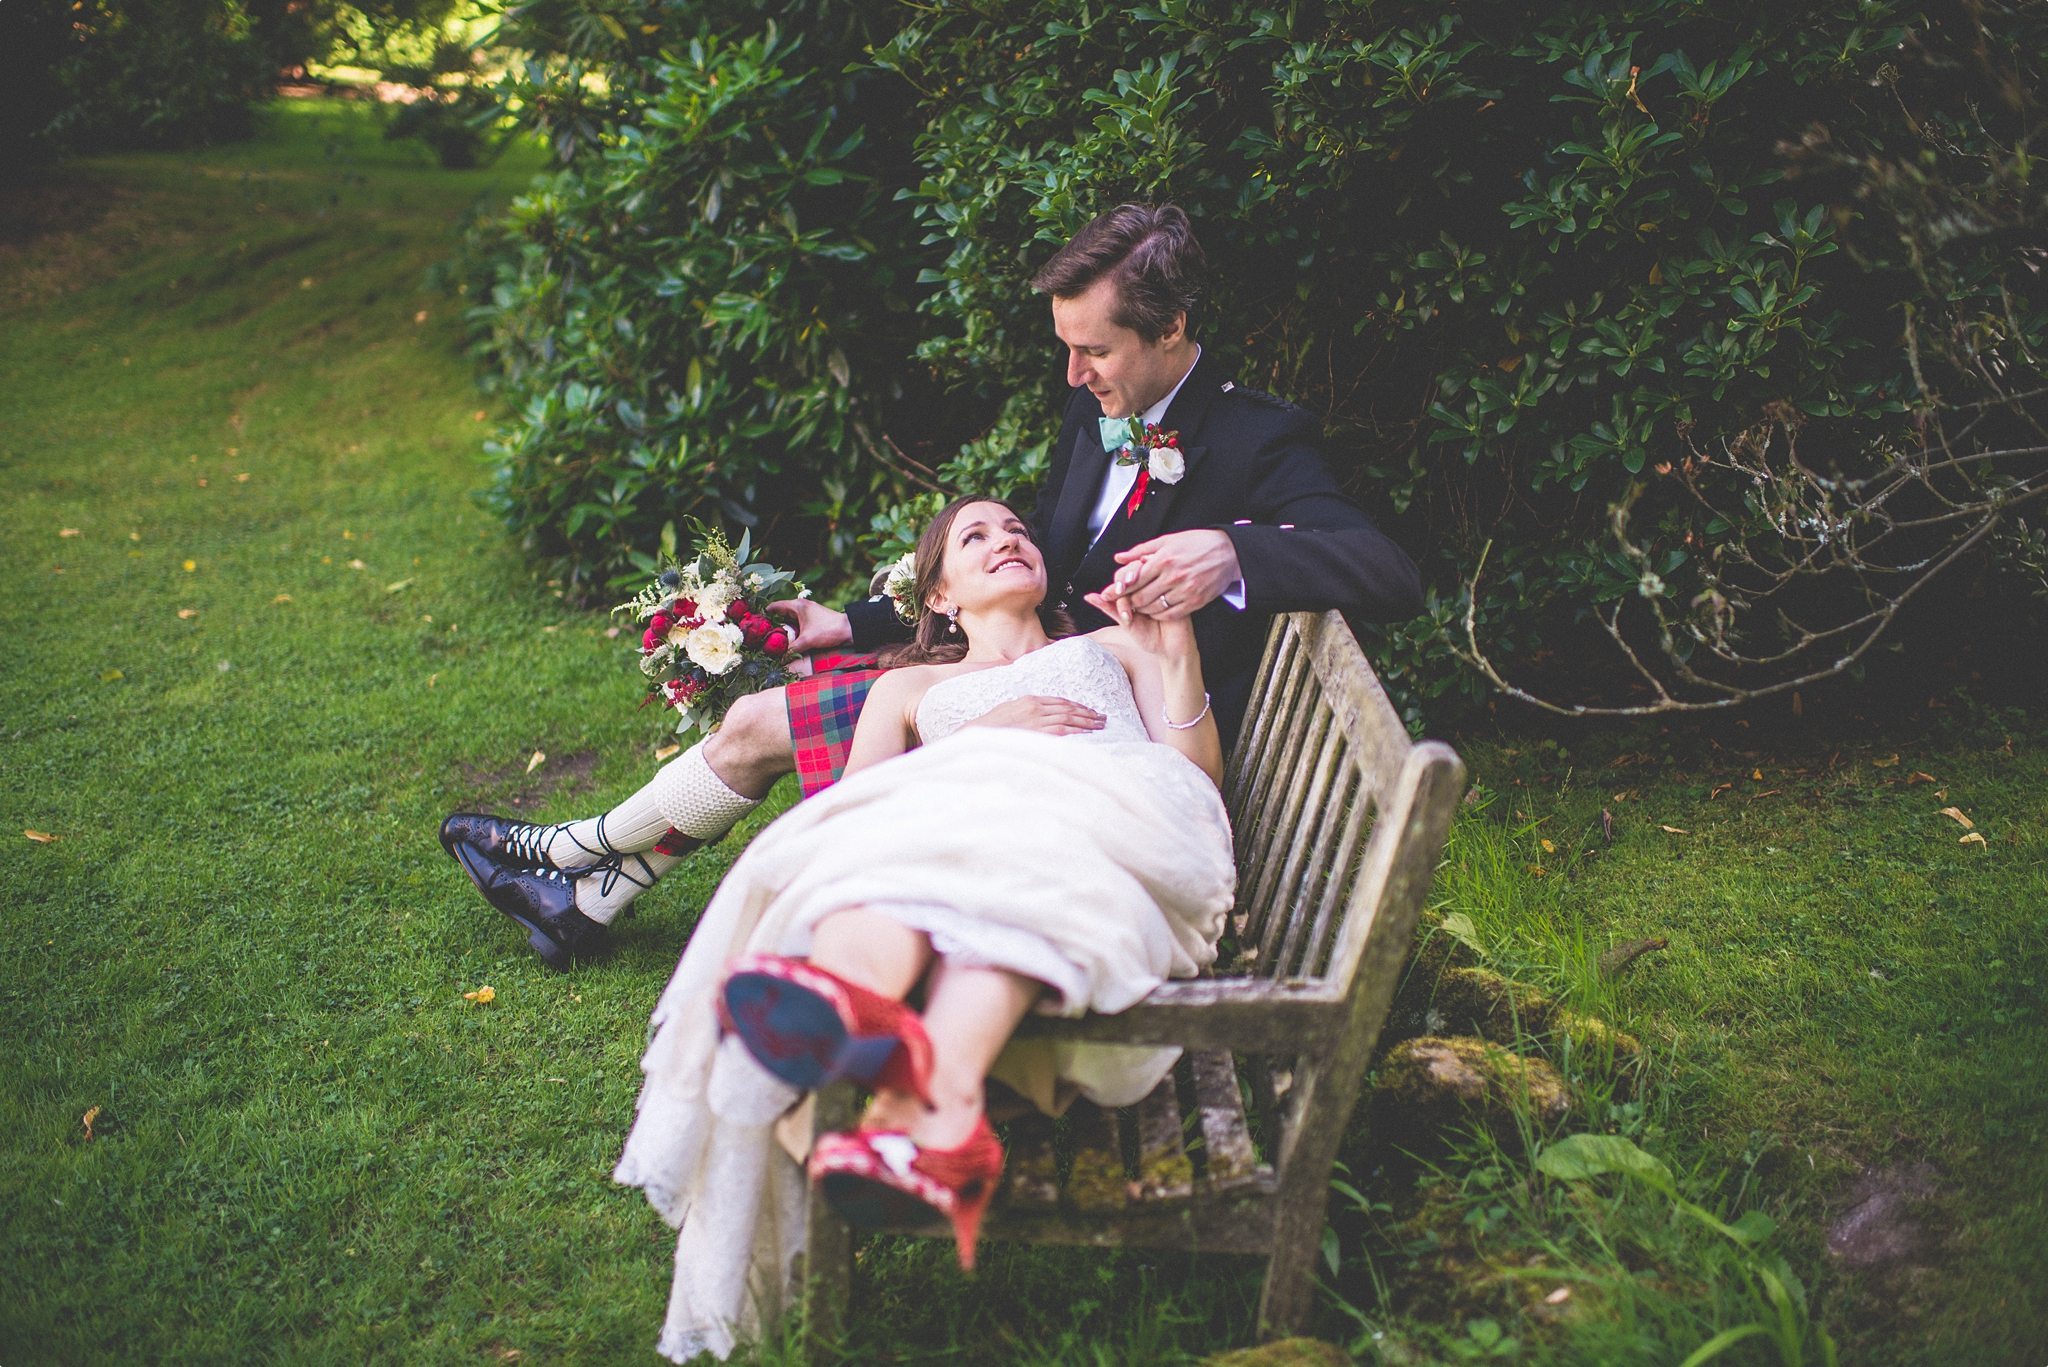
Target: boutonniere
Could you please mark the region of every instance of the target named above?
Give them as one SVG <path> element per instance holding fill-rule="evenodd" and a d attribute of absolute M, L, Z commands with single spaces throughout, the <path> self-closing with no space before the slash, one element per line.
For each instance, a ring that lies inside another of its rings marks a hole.
<path fill-rule="evenodd" d="M 1156 423 L 1140 423 L 1135 417 L 1129 420 L 1129 436 L 1113 458 L 1117 466 L 1140 465 L 1139 470 L 1125 505 L 1125 517 L 1134 517 L 1154 482 L 1166 485 L 1178 484 L 1185 475 L 1185 457 L 1179 446 L 1177 431 L 1166 430 Z"/>

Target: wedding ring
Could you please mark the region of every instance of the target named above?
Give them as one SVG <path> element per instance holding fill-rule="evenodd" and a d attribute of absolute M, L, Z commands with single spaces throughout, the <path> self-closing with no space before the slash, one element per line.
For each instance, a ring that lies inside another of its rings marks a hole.
<path fill-rule="evenodd" d="M 1171 611 L 1172 607 L 1170 600 L 1162 593 L 1160 600 L 1162 609 Z"/>

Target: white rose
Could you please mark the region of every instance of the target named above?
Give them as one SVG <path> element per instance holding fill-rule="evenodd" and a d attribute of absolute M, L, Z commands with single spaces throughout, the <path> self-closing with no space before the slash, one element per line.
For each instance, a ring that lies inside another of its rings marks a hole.
<path fill-rule="evenodd" d="M 715 622 L 700 627 L 690 632 L 684 648 L 691 661 L 711 675 L 718 676 L 728 672 L 740 662 L 740 649 L 744 636 L 738 627 L 726 622 Z"/>
<path fill-rule="evenodd" d="M 1148 453 L 1148 468 L 1151 479 L 1166 484 L 1176 484 L 1183 478 L 1185 471 L 1185 459 L 1180 451 L 1172 448 L 1161 447 L 1151 449 Z"/>

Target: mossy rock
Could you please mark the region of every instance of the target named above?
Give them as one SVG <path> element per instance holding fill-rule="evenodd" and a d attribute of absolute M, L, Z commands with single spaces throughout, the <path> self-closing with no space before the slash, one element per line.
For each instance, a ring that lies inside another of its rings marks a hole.
<path fill-rule="evenodd" d="M 1641 1055 L 1641 1045 L 1634 1037 L 1594 1017 L 1564 1007 L 1548 994 L 1480 967 L 1441 960 L 1441 966 L 1430 974 L 1419 955 L 1390 1012 L 1382 1043 L 1383 1052 L 1400 1041 L 1428 1035 L 1471 1035 L 1509 1046 L 1525 1039 L 1569 1037 L 1579 1046 L 1606 1054 L 1622 1069 L 1630 1068 Z"/>
<path fill-rule="evenodd" d="M 1467 1037 L 1424 1036 L 1401 1042 L 1382 1060 L 1374 1086 L 1371 1108 L 1375 1132 L 1411 1152 L 1436 1147 L 1437 1136 L 1447 1128 L 1476 1121 L 1504 1140 L 1515 1136 L 1525 1122 L 1547 1129 L 1562 1120 L 1573 1106 L 1569 1086 L 1551 1065 L 1486 1040 Z"/>
<path fill-rule="evenodd" d="M 1202 1359 L 1202 1367 L 1348 1367 L 1352 1360 L 1344 1350 L 1333 1344 L 1307 1337 L 1292 1337 L 1253 1347 L 1228 1351 Z"/>

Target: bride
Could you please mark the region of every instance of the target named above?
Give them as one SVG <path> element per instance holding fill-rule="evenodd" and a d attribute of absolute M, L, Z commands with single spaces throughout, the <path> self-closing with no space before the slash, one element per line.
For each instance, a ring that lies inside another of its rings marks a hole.
<path fill-rule="evenodd" d="M 877 681 L 861 715 L 844 780 L 783 816 L 747 848 L 711 900 L 656 1010 L 637 1114 L 615 1177 L 639 1188 L 680 1234 L 662 1353 L 680 1362 L 707 1349 L 721 1357 L 781 1312 L 803 1247 L 803 1160 L 829 1200 L 854 1224 L 935 1213 L 952 1222 L 963 1267 L 971 1268 L 977 1229 L 1001 1171 L 1003 1152 L 984 1115 L 984 1082 L 992 1076 L 1052 1114 L 1081 1095 L 1108 1107 L 1139 1101 L 1174 1064 L 1174 1049 L 1009 1040 L 1025 1013 L 1118 1012 L 1170 977 L 1192 977 L 1211 961 L 1235 887 L 1229 830 L 1218 788 L 1223 759 L 1189 623 L 1138 616 L 1109 589 L 1089 600 L 1119 624 L 1082 636 L 1046 605 L 1045 565 L 1023 519 L 1004 502 L 968 497 L 943 508 L 921 537 L 915 555 L 919 631 L 903 662 Z M 857 1130 L 823 1136 L 807 1156 L 797 1110 L 808 1090 L 847 1077 L 874 1093 Z"/>

